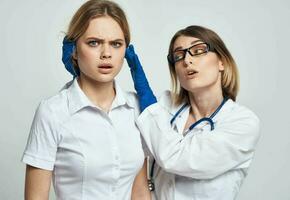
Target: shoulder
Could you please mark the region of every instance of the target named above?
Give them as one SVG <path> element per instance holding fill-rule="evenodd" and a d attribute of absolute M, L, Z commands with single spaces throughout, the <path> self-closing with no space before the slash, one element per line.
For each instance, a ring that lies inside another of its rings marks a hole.
<path fill-rule="evenodd" d="M 123 91 L 123 95 L 126 101 L 126 104 L 130 107 L 135 109 L 138 108 L 139 110 L 139 104 L 138 97 L 136 93 L 132 91 Z"/>
<path fill-rule="evenodd" d="M 247 133 L 247 134 L 251 133 L 252 135 L 259 136 L 260 125 L 260 121 L 256 114 L 250 109 L 248 107 L 241 105 L 238 103 L 231 101 L 233 100 L 228 100 L 228 101 L 225 105 L 223 110 L 217 118 L 217 127 L 224 128 L 228 130 L 231 130 L 232 133 L 240 133 L 238 134 Z"/>
<path fill-rule="evenodd" d="M 138 98 L 136 92 L 130 91 L 123 91 L 124 97 L 127 98 L 125 99 L 131 103 L 137 103 L 138 102 Z"/>
<path fill-rule="evenodd" d="M 48 98 L 45 99 L 41 101 L 40 105 L 42 109 L 47 111 L 48 112 L 56 113 L 64 110 L 67 109 L 68 100 L 67 94 L 67 90 L 62 90 L 57 94 Z"/>
<path fill-rule="evenodd" d="M 52 96 L 44 99 L 40 102 L 36 110 L 35 117 L 36 117 L 51 121 L 54 120 L 58 121 L 69 113 L 68 110 L 67 89 L 63 89 L 55 95 Z"/>
<path fill-rule="evenodd" d="M 250 119 L 259 122 L 259 118 L 258 117 L 252 110 L 245 106 L 231 100 L 229 100 L 229 106 L 228 104 L 229 110 L 230 111 L 226 114 L 230 115 L 228 117 L 232 118 L 243 119 Z"/>

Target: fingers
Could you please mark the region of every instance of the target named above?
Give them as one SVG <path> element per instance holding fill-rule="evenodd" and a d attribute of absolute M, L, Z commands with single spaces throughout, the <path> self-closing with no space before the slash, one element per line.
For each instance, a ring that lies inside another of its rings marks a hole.
<path fill-rule="evenodd" d="M 135 58 L 136 56 L 133 45 L 131 44 L 126 48 L 125 57 L 130 68 L 130 69 L 134 70 L 136 66 L 134 65 L 136 65 Z"/>
<path fill-rule="evenodd" d="M 125 57 L 130 68 L 132 70 L 142 69 L 142 67 L 137 54 L 135 52 L 134 47 L 131 43 L 126 49 Z"/>
<path fill-rule="evenodd" d="M 131 44 L 126 48 L 125 57 L 128 61 L 129 58 L 130 60 L 134 58 L 135 54 L 134 48 L 132 44 Z"/>
<path fill-rule="evenodd" d="M 74 51 L 75 47 L 75 42 L 67 40 L 67 39 L 65 36 L 63 40 L 62 53 L 62 61 L 64 64 L 67 71 L 71 73 L 74 77 L 78 75 L 77 74 L 74 69 L 73 64 L 71 60 L 71 57 Z"/>

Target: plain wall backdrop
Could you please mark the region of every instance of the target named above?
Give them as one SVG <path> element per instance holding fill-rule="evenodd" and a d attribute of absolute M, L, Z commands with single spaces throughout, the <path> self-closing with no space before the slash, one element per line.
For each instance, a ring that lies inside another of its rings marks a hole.
<path fill-rule="evenodd" d="M 214 30 L 221 36 L 237 62 L 240 71 L 241 85 L 238 101 L 255 111 L 261 120 L 261 129 L 262 135 L 257 148 L 256 155 L 239 195 L 238 200 L 290 200 L 290 177 L 289 173 L 290 165 L 290 119 L 288 115 L 290 98 L 289 91 L 290 67 L 289 63 L 290 29 L 289 23 L 290 17 L 290 2 L 285 0 L 258 0 L 254 1 L 208 0 L 201 1 L 189 0 L 117 0 L 126 13 L 131 27 L 132 41 L 143 65 L 150 83 L 156 94 L 160 94 L 164 89 L 170 89 L 170 81 L 166 58 L 169 41 L 176 31 L 186 26 L 195 24 L 205 26 Z M 84 0 L 10 0 L 0 0 L 0 66 L 1 70 L 0 87 L 1 102 L 0 107 L 0 199 L 11 200 L 23 199 L 25 165 L 20 161 L 26 142 L 35 110 L 41 100 L 57 93 L 60 88 L 67 82 L 71 80 L 71 76 L 66 72 L 61 61 L 61 52 L 62 40 L 71 17 Z M 127 90 L 134 90 L 126 61 L 123 68 L 118 78 L 120 85 Z M 55 199 L 53 193 L 50 199 Z"/>

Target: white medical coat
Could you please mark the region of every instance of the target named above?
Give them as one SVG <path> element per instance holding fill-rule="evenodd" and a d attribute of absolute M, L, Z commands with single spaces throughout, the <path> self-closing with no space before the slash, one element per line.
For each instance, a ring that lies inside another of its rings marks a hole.
<path fill-rule="evenodd" d="M 231 200 L 235 199 L 252 160 L 254 156 L 254 152 L 259 136 L 259 120 L 254 113 L 247 108 L 236 103 L 231 100 L 227 101 L 213 119 L 215 129 L 211 132 L 210 125 L 206 122 L 200 124 L 190 131 L 183 135 L 183 131 L 189 112 L 189 107 L 180 113 L 172 125 L 169 122 L 182 105 L 176 107 L 172 105 L 170 93 L 166 92 L 158 102 L 148 107 L 139 117 L 137 123 L 141 131 L 143 137 L 150 151 L 155 158 L 158 165 L 154 171 L 155 189 L 155 197 L 159 200 Z"/>

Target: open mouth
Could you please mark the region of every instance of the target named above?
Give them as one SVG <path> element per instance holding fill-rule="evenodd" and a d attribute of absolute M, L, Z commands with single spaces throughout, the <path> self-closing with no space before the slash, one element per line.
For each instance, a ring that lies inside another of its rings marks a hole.
<path fill-rule="evenodd" d="M 198 73 L 198 72 L 194 70 L 191 70 L 187 72 L 187 75 L 190 75 L 188 76 L 193 75 Z"/>
<path fill-rule="evenodd" d="M 98 69 L 99 73 L 104 74 L 110 74 L 113 70 L 113 65 L 112 65 L 108 63 L 105 63 L 98 65 Z"/>
<path fill-rule="evenodd" d="M 110 64 L 102 64 L 98 66 L 98 68 L 105 69 L 110 69 L 114 67 Z"/>

